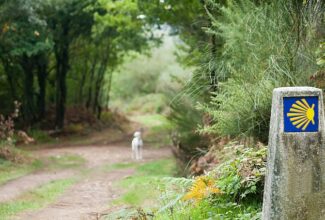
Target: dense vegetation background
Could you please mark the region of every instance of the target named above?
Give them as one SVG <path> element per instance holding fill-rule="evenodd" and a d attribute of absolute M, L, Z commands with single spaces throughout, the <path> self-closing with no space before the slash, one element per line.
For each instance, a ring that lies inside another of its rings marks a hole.
<path fill-rule="evenodd" d="M 161 210 L 161 219 L 173 216 L 177 219 L 184 219 L 188 216 L 207 217 L 223 213 L 224 217 L 252 219 L 260 209 L 264 170 L 263 164 L 268 137 L 272 89 L 283 86 L 314 86 L 325 89 L 325 49 L 324 2 L 320 0 L 282 0 L 270 1 L 248 0 L 151 0 L 2 0 L 0 6 L 0 112 L 7 117 L 1 117 L 0 130 L 3 146 L 12 140 L 13 132 L 12 119 L 20 129 L 34 129 L 64 131 L 73 124 L 91 125 L 101 120 L 110 123 L 112 112 L 118 111 L 131 116 L 153 114 L 162 115 L 167 120 L 165 129 L 159 131 L 168 136 L 172 143 L 174 153 L 187 173 L 200 174 L 207 170 L 216 170 L 202 179 L 197 179 L 188 198 L 201 201 L 194 211 L 178 199 L 167 197 L 173 204 L 167 202 Z M 176 183 L 186 189 L 193 182 L 183 180 Z M 11 113 L 15 107 L 20 109 L 21 117 Z M 245 171 L 242 164 L 248 160 L 253 161 Z M 211 209 L 216 204 L 227 204 L 219 210 Z M 218 198 L 206 196 L 220 192 L 224 192 Z M 217 189 L 213 188 L 209 181 L 216 181 Z M 177 206 L 179 211 L 171 211 L 170 206 Z M 208 194 L 196 189 L 203 186 Z M 236 210 L 228 215 L 225 210 Z"/>

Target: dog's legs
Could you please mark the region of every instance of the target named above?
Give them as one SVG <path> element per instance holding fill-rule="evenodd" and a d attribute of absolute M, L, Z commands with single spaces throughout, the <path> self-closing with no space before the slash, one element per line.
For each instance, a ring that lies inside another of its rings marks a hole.
<path fill-rule="evenodd" d="M 134 143 L 132 143 L 132 159 L 135 160 L 136 160 L 136 147 Z"/>
<path fill-rule="evenodd" d="M 139 160 L 139 148 L 137 145 L 135 148 L 135 154 L 136 160 Z"/>
<path fill-rule="evenodd" d="M 139 159 L 142 160 L 142 146 L 139 146 Z"/>

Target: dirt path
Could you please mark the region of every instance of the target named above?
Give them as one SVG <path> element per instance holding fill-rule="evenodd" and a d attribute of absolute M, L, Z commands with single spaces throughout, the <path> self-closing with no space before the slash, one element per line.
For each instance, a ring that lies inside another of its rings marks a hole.
<path fill-rule="evenodd" d="M 62 170 L 64 171 L 54 172 L 56 171 L 48 172 L 37 172 L 17 179 L 9 182 L 1 187 L 0 188 L 0 202 L 6 202 L 15 198 L 27 191 L 34 189 L 41 185 L 45 184 L 51 181 L 55 180 L 68 178 L 74 175 L 72 170 Z"/>
<path fill-rule="evenodd" d="M 70 177 L 76 177 L 80 179 L 77 183 L 67 189 L 65 193 L 56 200 L 55 202 L 40 210 L 26 212 L 14 217 L 13 219 L 26 220 L 80 220 L 78 219 L 87 220 L 98 219 L 101 212 L 107 210 L 111 201 L 118 197 L 122 192 L 112 186 L 114 182 L 122 179 L 133 174 L 134 169 L 124 169 L 112 171 L 106 171 L 102 168 L 111 164 L 125 162 L 131 162 L 129 142 L 120 141 L 113 144 L 109 144 L 97 143 L 93 145 L 81 146 L 74 146 L 43 149 L 32 152 L 40 157 L 57 156 L 67 154 L 75 154 L 84 158 L 86 162 L 83 170 L 88 172 L 85 176 L 81 171 L 77 172 L 73 170 L 62 170 L 55 173 L 46 173 L 42 172 L 31 174 L 8 183 L 4 186 L 0 188 L 0 202 L 12 199 L 27 191 L 35 188 L 52 180 Z M 171 152 L 169 148 L 153 149 L 148 148 L 144 150 L 144 162 L 157 159 L 171 156 Z"/>

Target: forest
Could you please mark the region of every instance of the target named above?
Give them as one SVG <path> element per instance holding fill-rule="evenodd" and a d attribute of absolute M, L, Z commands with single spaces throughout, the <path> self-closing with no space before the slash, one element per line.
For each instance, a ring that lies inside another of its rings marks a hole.
<path fill-rule="evenodd" d="M 273 89 L 278 87 L 311 86 L 325 90 L 325 3 L 321 0 L 109 0 L 0 0 L 0 219 L 180 219 L 261 219 L 262 206 Z M 143 133 L 144 159 L 139 162 L 131 160 L 131 142 L 136 129 Z M 70 205 L 80 203 L 80 207 Z M 62 210 L 56 207 L 65 206 Z"/>

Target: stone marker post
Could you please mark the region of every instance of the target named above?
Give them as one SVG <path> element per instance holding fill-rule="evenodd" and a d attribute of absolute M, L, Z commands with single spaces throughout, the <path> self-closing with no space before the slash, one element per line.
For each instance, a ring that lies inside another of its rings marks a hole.
<path fill-rule="evenodd" d="M 278 88 L 273 91 L 272 110 L 270 125 L 267 168 L 265 184 L 262 219 L 265 220 L 325 220 L 325 150 L 324 139 L 325 135 L 323 101 L 322 90 L 310 87 L 288 87 L 284 88 Z"/>

